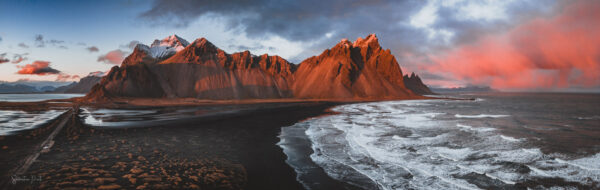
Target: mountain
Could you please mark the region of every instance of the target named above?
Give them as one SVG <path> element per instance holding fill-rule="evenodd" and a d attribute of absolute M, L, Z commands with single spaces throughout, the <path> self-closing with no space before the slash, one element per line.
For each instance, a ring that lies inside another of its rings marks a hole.
<path fill-rule="evenodd" d="M 77 82 L 72 82 L 72 83 L 67 85 L 55 88 L 53 92 L 58 93 L 66 93 L 67 90 L 72 88 L 78 84 Z"/>
<path fill-rule="evenodd" d="M 404 75 L 403 80 L 404 78 L 404 83 L 406 87 L 415 93 L 421 95 L 427 95 L 434 94 L 422 81 L 420 77 L 413 72 L 410 76 L 408 75 Z"/>
<path fill-rule="evenodd" d="M 60 81 L 46 81 L 26 80 L 22 79 L 14 82 L 5 82 L 4 84 L 16 85 L 18 84 L 30 86 L 35 88 L 41 91 L 44 86 L 47 90 L 49 87 L 53 87 L 55 88 L 66 85 L 70 84 L 72 82 Z"/>
<path fill-rule="evenodd" d="M 39 93 L 54 92 L 56 88 L 60 88 L 62 86 L 69 84 L 69 82 L 46 81 L 37 81 L 23 80 L 19 80 L 14 82 L 0 82 L 0 93 Z"/>
<path fill-rule="evenodd" d="M 488 86 L 467 86 L 465 87 L 445 88 L 432 88 L 432 91 L 436 93 L 465 93 L 484 92 L 495 92 L 498 90 L 493 89 Z"/>
<path fill-rule="evenodd" d="M 375 35 L 371 34 L 364 39 L 359 38 L 353 43 L 346 39 L 344 39 L 332 48 L 324 51 L 321 55 L 312 57 L 300 63 L 298 69 L 294 74 L 296 81 L 293 86 L 294 96 L 300 98 L 384 98 L 405 97 L 414 96 L 414 94 L 404 86 L 401 69 L 389 49 L 385 50 L 381 48 Z"/>
<path fill-rule="evenodd" d="M 266 54 L 260 56 L 256 56 L 247 51 L 229 54 L 218 48 L 202 37 L 196 40 L 177 53 L 167 58 L 163 57 L 153 57 L 151 52 L 142 44 L 138 45 L 130 55 L 125 59 L 120 67 L 113 67 L 109 73 L 102 80 L 100 84 L 92 90 L 88 97 L 94 99 L 116 96 L 135 97 L 189 97 L 205 99 L 245 99 L 268 98 L 285 98 L 291 96 L 288 84 L 293 77 L 292 73 L 295 66 L 278 56 L 270 56 Z"/>
<path fill-rule="evenodd" d="M 161 59 L 167 58 L 182 50 L 187 46 L 190 44 L 185 40 L 176 35 L 172 35 L 162 40 L 156 40 L 152 43 L 150 47 L 148 47 L 142 44 L 143 45 L 139 47 L 144 49 L 144 51 L 148 52 L 150 56 L 154 58 Z"/>
<path fill-rule="evenodd" d="M 85 99 L 92 100 L 102 100 L 114 97 L 186 98 L 213 99 L 254 99 L 277 98 L 314 98 L 337 99 L 368 98 L 376 99 L 389 98 L 404 98 L 417 96 L 404 86 L 402 71 L 391 52 L 380 47 L 377 37 L 373 33 L 364 39 L 359 38 L 353 43 L 347 40 L 343 40 L 332 48 L 324 51 L 321 55 L 308 58 L 297 66 L 278 56 L 262 55 L 258 56 L 246 51 L 230 54 L 220 49 L 204 38 L 200 38 L 190 43 L 174 35 L 160 41 L 156 40 L 150 47 L 139 43 L 130 55 L 126 57 L 120 66 L 114 66 L 99 84 L 94 86 Z M 161 47 L 172 53 L 157 53 L 152 48 Z"/>
<path fill-rule="evenodd" d="M 38 89 L 32 86 L 21 84 L 15 84 L 3 83 L 5 84 L 0 84 L 0 93 L 33 93 L 40 92 Z"/>
<path fill-rule="evenodd" d="M 53 92 L 66 93 L 88 93 L 94 85 L 98 84 L 102 78 L 102 72 L 93 72 L 88 75 L 88 76 L 81 78 L 79 82 L 74 82 L 68 85 L 56 88 Z"/>

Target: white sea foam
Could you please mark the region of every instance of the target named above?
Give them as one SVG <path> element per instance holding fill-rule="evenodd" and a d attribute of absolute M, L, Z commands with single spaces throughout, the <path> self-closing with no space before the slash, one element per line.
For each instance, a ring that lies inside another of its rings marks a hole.
<path fill-rule="evenodd" d="M 463 129 L 482 132 L 488 132 L 496 130 L 493 128 L 481 127 L 475 128 L 471 126 L 465 125 L 458 123 L 457 122 L 456 126 Z"/>
<path fill-rule="evenodd" d="M 469 115 L 455 114 L 455 117 L 458 118 L 495 118 L 510 117 L 510 115 L 499 115 L 485 114 L 473 115 Z"/>
<path fill-rule="evenodd" d="M 577 119 L 582 120 L 600 120 L 600 116 L 598 115 L 593 115 L 595 116 L 581 117 L 577 117 Z"/>
<path fill-rule="evenodd" d="M 6 135 L 15 132 L 23 130 L 30 129 L 37 127 L 57 117 L 65 111 L 63 110 L 54 110 L 42 111 L 30 112 L 20 111 L 4 110 L 0 110 L 0 135 Z"/>
<path fill-rule="evenodd" d="M 519 139 L 507 136 L 501 135 L 500 136 L 501 138 L 505 140 L 513 142 L 518 142 L 523 140 L 521 139 Z"/>
<path fill-rule="evenodd" d="M 506 115 L 455 115 L 454 120 L 443 116 L 448 115 L 440 112 L 435 113 L 421 107 L 433 105 L 425 101 L 401 101 L 397 102 L 380 102 L 343 105 L 333 109 L 341 114 L 312 119 L 299 124 L 309 126 L 305 133 L 310 139 L 314 153 L 311 155 L 311 159 L 331 176 L 336 179 L 353 183 L 358 179 L 367 179 L 382 189 L 480 189 L 467 179 L 460 177 L 472 173 L 486 176 L 491 180 L 496 180 L 509 186 L 532 177 L 560 176 L 569 181 L 588 183 L 590 179 L 598 181 L 600 177 L 600 154 L 590 157 L 569 160 L 555 159 L 551 156 L 545 155 L 537 148 L 526 147 L 526 139 L 520 139 L 503 135 L 497 130 L 488 126 L 482 127 L 475 127 L 465 124 L 482 119 L 491 118 L 510 117 Z M 523 167 L 531 169 L 526 173 L 519 173 Z M 356 175 L 365 175 L 360 178 Z"/>

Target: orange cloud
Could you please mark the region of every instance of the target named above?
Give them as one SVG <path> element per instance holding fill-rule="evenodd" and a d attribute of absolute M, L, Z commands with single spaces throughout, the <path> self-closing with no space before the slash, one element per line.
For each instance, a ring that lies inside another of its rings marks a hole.
<path fill-rule="evenodd" d="M 49 66 L 50 62 L 46 61 L 36 61 L 30 64 L 26 64 L 25 66 L 18 66 L 16 67 L 21 69 L 16 73 L 20 74 L 39 75 L 45 75 L 58 74 L 61 72 L 55 69 L 54 69 Z"/>
<path fill-rule="evenodd" d="M 522 23 L 505 34 L 485 36 L 473 43 L 461 46 L 444 54 L 433 56 L 432 60 L 437 64 L 427 68 L 430 72 L 439 73 L 449 73 L 461 80 L 466 80 L 475 84 L 490 84 L 493 88 L 508 89 L 539 88 L 594 87 L 600 85 L 600 34 L 600 4 L 593 1 L 579 1 L 567 6 L 555 16 L 548 18 L 539 18 Z"/>

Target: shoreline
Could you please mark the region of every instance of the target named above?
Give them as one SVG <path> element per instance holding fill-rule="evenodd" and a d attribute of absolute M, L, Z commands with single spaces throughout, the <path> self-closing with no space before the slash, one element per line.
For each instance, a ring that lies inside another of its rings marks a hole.
<path fill-rule="evenodd" d="M 286 156 L 277 144 L 280 140 L 278 136 L 282 127 L 293 125 L 299 121 L 326 114 L 330 108 L 345 102 L 294 102 L 272 102 L 264 103 L 248 102 L 247 106 L 256 108 L 244 111 L 214 115 L 151 127 L 98 129 L 84 125 L 81 118 L 72 119 L 56 138 L 54 145 L 48 153 L 43 153 L 24 175 L 31 176 L 40 176 L 42 180 L 33 187 L 61 187 L 98 188 L 103 187 L 136 188 L 140 187 L 155 188 L 169 187 L 174 188 L 195 188 L 196 186 L 207 189 L 304 189 L 297 180 L 295 170 L 285 163 Z M 14 137 L 0 139 L 0 143 L 5 144 L 6 140 L 32 146 L 38 145 L 36 141 L 24 137 L 36 130 L 51 130 L 52 126 L 51 121 L 46 125 L 29 131 L 25 131 Z M 1 154 L 13 158 L 12 162 L 25 152 L 26 147 L 19 151 L 10 147 Z M 29 184 L 22 183 L 10 188 L 27 188 Z M 5 170 L 3 180 L 10 176 Z M 198 172 L 206 172 L 201 175 L 189 175 Z M 101 176 L 94 176 L 89 173 L 99 173 Z M 195 168 L 205 169 L 201 171 L 193 170 Z M 113 168 L 115 164 L 123 167 Z M 203 106 L 220 106 L 215 104 Z M 78 178 L 68 176 L 79 176 Z"/>

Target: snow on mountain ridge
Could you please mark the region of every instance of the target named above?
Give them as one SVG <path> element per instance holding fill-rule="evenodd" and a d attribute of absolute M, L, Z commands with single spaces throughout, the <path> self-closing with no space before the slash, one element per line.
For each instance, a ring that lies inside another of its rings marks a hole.
<path fill-rule="evenodd" d="M 189 45 L 189 42 L 182 38 L 174 34 L 165 38 L 161 40 L 156 39 L 149 47 L 143 44 L 138 44 L 138 47 L 148 53 L 152 57 L 158 59 L 165 59 L 184 49 L 185 47 Z"/>
<path fill-rule="evenodd" d="M 158 39 L 154 41 L 150 47 L 164 46 L 167 47 L 175 48 L 175 52 L 176 50 L 177 52 L 184 49 L 185 47 L 189 45 L 189 42 L 182 38 L 174 34 L 174 35 L 169 36 L 159 41 Z"/>

